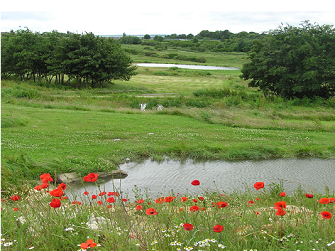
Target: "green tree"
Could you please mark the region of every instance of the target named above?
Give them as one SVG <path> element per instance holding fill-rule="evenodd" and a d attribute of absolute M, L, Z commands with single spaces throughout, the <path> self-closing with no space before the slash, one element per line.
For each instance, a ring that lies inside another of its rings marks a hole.
<path fill-rule="evenodd" d="M 144 39 L 150 39 L 151 38 L 149 34 L 145 34 L 144 37 Z"/>
<path fill-rule="evenodd" d="M 187 38 L 186 34 L 179 34 L 178 37 L 178 39 L 186 39 Z"/>
<path fill-rule="evenodd" d="M 2 61 L 2 77 L 7 77 L 12 74 L 19 76 L 21 80 L 25 80 L 33 78 L 34 81 L 36 81 L 36 75 L 39 81 L 48 74 L 47 65 L 45 61 L 48 56 L 48 48 L 46 47 L 45 38 L 44 36 L 38 33 L 34 33 L 27 28 L 24 30 L 12 31 L 3 35 L 1 39 L 2 43 L 2 49 L 1 53 Z"/>
<path fill-rule="evenodd" d="M 188 34 L 186 38 L 191 40 L 192 38 L 193 40 L 194 36 L 191 32 L 190 34 Z"/>
<path fill-rule="evenodd" d="M 269 32 L 263 39 L 255 40 L 251 50 L 249 53 L 250 63 L 243 65 L 241 77 L 247 80 L 251 78 L 250 87 L 257 87 L 265 93 L 272 93 L 287 98 L 301 98 L 305 97 L 310 98 L 319 97 L 328 98 L 335 95 L 335 31 L 332 25 L 312 25 L 307 21 L 303 21 L 299 27 L 294 27 L 289 25 L 285 26 L 281 25 L 278 29 Z"/>
<path fill-rule="evenodd" d="M 162 42 L 164 39 L 162 36 L 156 35 L 155 34 L 154 40 L 157 41 Z"/>
<path fill-rule="evenodd" d="M 105 83 L 110 81 L 119 79 L 124 80 L 129 80 L 131 76 L 136 75 L 136 66 L 132 66 L 132 62 L 129 56 L 121 49 L 121 45 L 113 40 L 112 38 L 107 39 L 94 36 L 94 33 L 87 33 L 83 35 L 74 34 L 67 38 L 62 39 L 61 48 L 61 52 L 60 54 L 63 61 L 62 64 L 62 71 L 71 78 L 76 78 L 76 87 L 93 87 L 101 86 Z"/>

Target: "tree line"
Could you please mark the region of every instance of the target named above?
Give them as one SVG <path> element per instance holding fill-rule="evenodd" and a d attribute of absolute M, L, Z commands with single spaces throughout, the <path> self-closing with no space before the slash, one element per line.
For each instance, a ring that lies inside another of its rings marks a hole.
<path fill-rule="evenodd" d="M 28 28 L 1 34 L 1 78 L 5 79 L 10 76 L 14 75 L 21 80 L 27 80 L 32 79 L 34 82 L 44 80 L 49 84 L 53 79 L 56 84 L 66 85 L 73 81 L 77 88 L 84 87 L 102 87 L 103 84 L 117 79 L 125 80 L 129 80 L 131 76 L 136 74 L 136 66 L 133 66 L 131 59 L 121 48 L 120 43 L 116 42 L 111 38 L 105 38 L 96 36 L 92 33 L 81 34 L 69 33 L 61 33 L 56 31 L 40 33 L 31 31 Z"/>
<path fill-rule="evenodd" d="M 152 37 L 148 34 L 144 35 L 143 40 L 135 36 L 128 36 L 124 33 L 120 39 L 120 43 L 125 44 L 131 44 L 154 45 L 156 46 L 158 42 L 164 42 L 167 46 L 174 47 L 187 47 L 192 50 L 202 52 L 206 51 L 219 52 L 248 52 L 251 48 L 254 41 L 263 37 L 266 33 L 247 32 L 243 31 L 238 33 L 233 33 L 228 30 L 223 30 L 225 31 L 218 30 L 214 32 L 206 30 L 203 30 L 196 35 L 194 35 L 191 33 L 187 35 L 185 34 L 181 34 L 177 35 L 176 33 L 169 35 L 164 36 L 155 35 L 152 40 L 148 41 Z"/>

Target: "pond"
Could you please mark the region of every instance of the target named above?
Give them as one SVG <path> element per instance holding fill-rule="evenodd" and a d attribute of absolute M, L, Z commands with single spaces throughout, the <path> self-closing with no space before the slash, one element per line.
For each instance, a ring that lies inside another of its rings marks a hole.
<path fill-rule="evenodd" d="M 311 193 L 315 192 L 324 193 L 326 185 L 332 194 L 335 190 L 335 160 L 329 160 L 314 158 L 309 159 L 285 159 L 263 160 L 225 161 L 217 161 L 195 162 L 191 160 L 182 161 L 170 160 L 166 160 L 159 162 L 148 160 L 140 162 L 129 162 L 121 165 L 120 169 L 126 171 L 129 175 L 124 179 L 105 180 L 104 191 L 121 191 L 128 198 L 134 198 L 133 188 L 143 191 L 148 190 L 148 194 L 153 197 L 161 195 L 166 196 L 172 191 L 182 195 L 187 193 L 194 194 L 203 194 L 203 190 L 210 191 L 216 191 L 217 188 L 221 193 L 233 192 L 235 190 L 240 190 L 244 191 L 246 187 L 254 190 L 253 183 L 260 181 L 264 182 L 266 186 L 272 183 L 282 183 L 287 194 L 292 194 L 296 189 L 300 187 L 307 193 Z M 92 193 L 97 193 L 97 188 L 95 184 L 84 183 L 86 187 L 70 185 L 74 192 L 81 194 L 86 190 Z M 193 186 L 189 183 L 196 179 L 200 181 L 200 186 Z"/>
<path fill-rule="evenodd" d="M 137 63 L 134 65 L 145 67 L 169 67 L 167 68 L 174 67 L 189 69 L 206 70 L 240 70 L 239 68 L 231 67 L 225 67 L 211 66 L 195 65 L 191 65 L 173 64 L 155 63 Z"/>

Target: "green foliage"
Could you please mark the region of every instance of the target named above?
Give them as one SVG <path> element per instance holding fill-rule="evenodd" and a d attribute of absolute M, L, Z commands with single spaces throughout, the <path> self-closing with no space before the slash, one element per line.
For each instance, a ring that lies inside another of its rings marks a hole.
<path fill-rule="evenodd" d="M 294 98 L 302 98 L 306 97 L 312 99 L 316 97 L 322 97 L 327 99 L 335 94 L 335 74 L 334 70 L 335 64 L 335 31 L 331 25 L 312 25 L 306 21 L 301 24 L 301 27 L 285 26 L 281 26 L 277 29 L 271 32 L 261 40 L 255 42 L 249 55 L 251 62 L 243 65 L 241 78 L 247 79 L 252 79 L 248 86 L 253 87 L 257 87 L 264 92 L 265 95 L 275 94 L 289 99 Z"/>
<path fill-rule="evenodd" d="M 141 44 L 142 42 L 142 41 L 139 37 L 133 36 L 127 36 L 124 34 L 123 33 L 123 38 L 122 36 L 119 40 L 121 44 Z M 150 36 L 149 37 L 150 39 Z"/>
<path fill-rule="evenodd" d="M 145 52 L 144 54 L 145 56 L 154 57 L 158 57 L 159 55 L 155 52 L 147 51 L 149 52 Z"/>
<path fill-rule="evenodd" d="M 159 42 L 163 42 L 164 38 L 162 36 L 156 35 L 155 34 L 154 40 Z"/>
<path fill-rule="evenodd" d="M 211 103 L 210 101 L 203 99 L 204 100 L 194 99 L 189 99 L 186 101 L 186 105 L 188 106 L 200 108 L 204 108 L 210 105 Z"/>

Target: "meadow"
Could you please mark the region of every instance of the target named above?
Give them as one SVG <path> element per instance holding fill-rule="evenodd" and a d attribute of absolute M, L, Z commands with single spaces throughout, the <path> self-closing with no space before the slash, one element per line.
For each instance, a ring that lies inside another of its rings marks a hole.
<path fill-rule="evenodd" d="M 170 68 L 152 68 L 138 67 L 138 74 L 127 82 L 117 81 L 98 89 L 76 89 L 70 86 L 49 85 L 44 83 L 19 82 L 14 79 L 2 81 L 1 95 L 2 157 L 1 176 L 2 200 L 2 244 L 9 250 L 25 250 L 32 247 L 36 250 L 76 250 L 81 243 L 95 246 L 86 237 L 101 245 L 93 248 L 99 250 L 218 250 L 222 248 L 229 250 L 314 250 L 334 250 L 334 218 L 324 219 L 320 213 L 325 211 L 334 214 L 333 200 L 326 204 L 319 203 L 320 198 L 334 198 L 333 192 L 314 194 L 314 198 L 307 198 L 302 190 L 293 195 L 283 198 L 278 195 L 285 190 L 278 184 L 266 184 L 265 189 L 243 193 L 225 194 L 223 190 L 213 194 L 184 195 L 174 194 L 163 195 L 164 199 L 172 196 L 173 200 L 156 203 L 156 198 L 147 198 L 142 192 L 135 198 L 122 198 L 111 191 L 105 191 L 98 200 L 86 195 L 77 195 L 81 205 L 64 200 L 60 208 L 49 206 L 52 197 L 44 190 L 36 191 L 32 188 L 39 184 L 39 175 L 49 172 L 53 178 L 64 172 L 76 172 L 83 176 L 93 172 L 114 170 L 127 159 L 134 161 L 145 158 L 160 160 L 165 158 L 182 159 L 256 159 L 306 157 L 335 158 L 335 126 L 334 99 L 325 100 L 319 99 L 284 100 L 278 97 L 268 96 L 248 87 L 247 82 L 239 78 L 240 71 L 211 71 Z M 206 65 L 232 66 L 241 68 L 247 57 L 242 53 L 197 53 L 197 57 L 206 57 Z M 140 54 L 131 54 L 135 62 L 191 63 L 186 61 L 160 57 L 171 52 L 158 49 L 153 49 L 158 56 L 144 56 Z M 285 215 L 276 215 L 275 203 L 284 199 L 289 206 Z M 98 229 L 93 230 L 86 223 L 95 219 Z M 116 202 L 108 203 L 108 192 L 113 193 Z M 215 225 L 224 226 L 221 232 L 212 231 Z M 179 54 L 190 55 L 195 53 L 175 49 Z M 127 49 L 148 50 L 141 47 L 128 45 Z M 220 208 L 217 202 L 227 202 L 229 206 Z M 151 216 L 149 208 L 154 208 L 157 213 Z M 145 112 L 140 110 L 140 104 L 146 104 Z M 58 185 L 51 181 L 49 191 Z M 21 196 L 19 200 L 10 200 L 15 195 Z M 191 206 L 199 206 L 198 210 L 190 211 Z M 43 216 L 44 221 L 36 220 L 37 215 Z M 180 197 L 187 197 L 187 201 L 182 202 Z"/>

